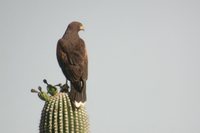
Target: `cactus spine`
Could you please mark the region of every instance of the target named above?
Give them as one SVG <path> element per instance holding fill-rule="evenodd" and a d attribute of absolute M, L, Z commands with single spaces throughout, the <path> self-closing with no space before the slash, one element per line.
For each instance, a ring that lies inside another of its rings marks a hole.
<path fill-rule="evenodd" d="M 42 111 L 39 129 L 40 131 L 40 133 L 89 133 L 89 125 L 88 116 L 85 107 L 83 106 L 77 109 L 78 108 L 73 107 L 67 93 L 63 93 L 61 92 L 55 93 L 55 94 L 48 97 L 48 94 L 40 90 L 40 92 L 36 91 L 33 89 L 32 88 L 32 92 L 36 92 L 40 98 L 41 99 L 45 101 L 45 104 Z M 54 88 L 55 90 L 55 86 L 53 86 Z"/>

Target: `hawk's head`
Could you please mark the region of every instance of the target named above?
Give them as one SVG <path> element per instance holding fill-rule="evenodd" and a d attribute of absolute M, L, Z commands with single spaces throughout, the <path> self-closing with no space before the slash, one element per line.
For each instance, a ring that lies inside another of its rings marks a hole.
<path fill-rule="evenodd" d="M 76 31 L 79 32 L 80 30 L 84 30 L 84 27 L 80 22 L 74 21 L 69 24 L 67 29 L 70 30 Z"/>

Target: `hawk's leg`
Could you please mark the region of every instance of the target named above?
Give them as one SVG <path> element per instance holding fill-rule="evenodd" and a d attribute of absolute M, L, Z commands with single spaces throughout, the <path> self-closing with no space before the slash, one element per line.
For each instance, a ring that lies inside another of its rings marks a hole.
<path fill-rule="evenodd" d="M 69 92 L 69 88 L 68 84 L 64 84 L 61 88 L 61 92 L 64 92 L 68 93 Z"/>
<path fill-rule="evenodd" d="M 67 81 L 66 84 L 62 85 L 62 84 L 55 85 L 58 86 L 59 86 L 61 90 L 60 91 L 60 92 L 64 92 L 68 93 L 69 91 L 69 86 Z"/>

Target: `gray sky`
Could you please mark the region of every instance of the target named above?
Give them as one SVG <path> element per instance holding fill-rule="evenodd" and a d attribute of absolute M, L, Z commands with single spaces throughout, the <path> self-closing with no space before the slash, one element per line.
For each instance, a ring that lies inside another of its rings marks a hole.
<path fill-rule="evenodd" d="M 1 59 L 0 74 L 1 89 L 0 98 L 0 122 L 1 132 L 6 133 L 37 133 L 39 124 L 40 115 L 44 102 L 40 101 L 36 95 L 30 93 L 30 89 L 39 85 L 45 87 L 42 82 L 43 78 L 47 78 L 50 83 L 55 84 L 60 82 L 64 83 L 65 79 L 57 63 L 55 50 L 57 41 L 63 34 L 68 24 L 72 21 L 77 20 L 82 22 L 85 26 L 86 30 L 79 35 L 85 40 L 87 46 L 89 57 L 89 77 L 87 89 L 88 99 L 87 107 L 90 118 L 91 130 L 92 133 L 200 133 L 200 127 L 200 38 L 200 2 L 196 0 L 113 0 L 71 0 L 59 1 L 36 0 L 32 1 L 22 0 L 14 1 L 9 0 L 0 2 L 0 37 L 0 61 Z"/>

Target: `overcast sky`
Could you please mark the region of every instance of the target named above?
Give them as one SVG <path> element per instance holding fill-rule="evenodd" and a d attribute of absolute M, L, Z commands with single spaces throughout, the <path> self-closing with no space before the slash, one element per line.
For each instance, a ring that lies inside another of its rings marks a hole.
<path fill-rule="evenodd" d="M 40 85 L 45 88 L 42 81 L 45 77 L 51 84 L 64 83 L 65 79 L 58 65 L 56 58 L 56 44 L 58 39 L 61 38 L 69 23 L 75 20 L 82 22 L 85 27 L 85 31 L 79 34 L 85 41 L 88 50 L 89 60 L 89 78 L 87 84 L 87 92 L 88 96 L 87 109 L 90 117 L 91 133 L 200 133 L 200 1 L 196 0 L 84 0 L 62 0 L 58 1 L 40 0 L 1 0 L 0 5 L 0 57 L 1 63 L 0 68 L 0 81 L 1 85 L 0 102 L 1 107 L 0 112 L 0 125 L 2 133 L 38 133 L 38 129 L 41 111 L 44 104 L 36 95 L 30 93 L 30 88 L 36 88 Z"/>

